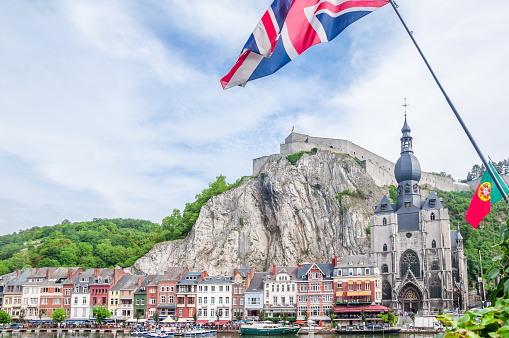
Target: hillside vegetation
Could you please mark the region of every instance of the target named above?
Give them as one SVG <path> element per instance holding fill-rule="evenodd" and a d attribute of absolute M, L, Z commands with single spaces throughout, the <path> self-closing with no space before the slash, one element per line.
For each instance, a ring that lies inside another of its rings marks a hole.
<path fill-rule="evenodd" d="M 192 228 L 198 217 L 202 206 L 212 197 L 240 185 L 247 177 L 242 178 L 231 184 L 227 183 L 225 176 L 221 175 L 197 196 L 193 203 L 187 203 L 182 214 L 178 209 L 174 209 L 172 215 L 165 217 L 160 225 L 149 221 L 129 219 L 94 219 L 93 221 L 72 223 L 66 219 L 60 224 L 52 226 L 35 227 L 16 233 L 0 236 L 0 275 L 19 269 L 35 267 L 79 266 L 85 269 L 95 267 L 101 268 L 112 267 L 119 265 L 123 267 L 131 266 L 137 259 L 144 255 L 156 244 L 160 242 L 184 238 Z"/>
<path fill-rule="evenodd" d="M 470 191 L 452 192 L 437 191 L 437 195 L 443 199 L 444 205 L 449 211 L 451 229 L 457 229 L 458 224 L 464 241 L 464 251 L 468 261 L 468 267 L 469 281 L 475 281 L 480 272 L 480 264 L 478 250 L 481 249 L 482 265 L 485 272 L 491 266 L 493 257 L 498 256 L 498 250 L 493 246 L 500 242 L 500 231 L 501 225 L 508 219 L 507 206 L 503 200 L 496 203 L 492 206 L 491 211 L 480 224 L 477 230 L 465 221 L 465 215 L 475 190 Z M 470 287 L 473 284 L 469 283 Z"/>
<path fill-rule="evenodd" d="M 0 275 L 18 269 L 35 267 L 80 266 L 84 269 L 94 267 L 111 267 L 116 265 L 129 266 L 133 264 L 136 259 L 150 250 L 157 241 L 157 236 L 160 226 L 149 221 L 129 219 L 94 219 L 93 221 L 72 223 L 65 219 L 61 224 L 51 226 L 35 227 L 12 234 L 0 236 Z"/>

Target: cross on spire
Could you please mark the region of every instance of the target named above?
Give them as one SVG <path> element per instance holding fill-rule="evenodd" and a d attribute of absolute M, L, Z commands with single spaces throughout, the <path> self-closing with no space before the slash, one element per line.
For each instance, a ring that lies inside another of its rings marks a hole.
<path fill-rule="evenodd" d="M 404 104 L 402 105 L 405 109 L 405 113 L 404 114 L 406 119 L 407 114 L 406 107 L 410 106 L 409 105 L 409 103 L 408 105 L 405 97 L 404 100 Z"/>

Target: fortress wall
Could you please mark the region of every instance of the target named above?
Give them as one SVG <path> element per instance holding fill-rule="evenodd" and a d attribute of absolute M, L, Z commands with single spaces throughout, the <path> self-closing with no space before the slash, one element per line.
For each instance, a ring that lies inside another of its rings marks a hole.
<path fill-rule="evenodd" d="M 259 175 L 262 171 L 263 167 L 268 163 L 269 163 L 274 159 L 278 159 L 284 156 L 285 155 L 279 154 L 274 154 L 272 155 L 264 156 L 259 158 L 253 159 L 253 176 Z"/>
<path fill-rule="evenodd" d="M 373 178 L 376 184 L 380 186 L 397 185 L 394 175 L 394 163 L 351 142 L 346 140 L 314 137 L 307 135 L 292 132 L 285 140 L 285 143 L 280 145 L 280 154 L 261 157 L 253 160 L 253 175 L 257 175 L 261 172 L 264 165 L 273 159 L 303 151 L 309 151 L 316 147 L 322 150 L 328 150 L 336 153 L 347 154 L 360 160 L 367 173 Z M 422 172 L 422 176 L 420 182 L 421 186 L 427 184 L 436 189 L 447 191 L 463 191 L 477 188 L 478 181 L 474 184 L 467 182 L 469 184 L 454 182 L 452 178 L 435 175 L 430 173 Z"/>

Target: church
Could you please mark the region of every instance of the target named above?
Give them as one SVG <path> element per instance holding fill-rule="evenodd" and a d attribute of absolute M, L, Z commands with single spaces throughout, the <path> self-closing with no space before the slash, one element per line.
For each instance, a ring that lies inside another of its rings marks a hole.
<path fill-rule="evenodd" d="M 382 303 L 396 311 L 414 312 L 421 315 L 430 313 L 439 309 L 468 309 L 467 263 L 463 250 L 463 240 L 459 230 L 451 230 L 448 211 L 432 189 L 425 200 L 420 196 L 428 194 L 425 188 L 421 195 L 421 172 L 420 164 L 413 152 L 411 131 L 405 113 L 405 121 L 402 129 L 401 154 L 394 168 L 394 173 L 397 183 L 397 201 L 393 204 L 385 195 L 377 206 L 371 220 L 371 253 L 382 275 Z"/>

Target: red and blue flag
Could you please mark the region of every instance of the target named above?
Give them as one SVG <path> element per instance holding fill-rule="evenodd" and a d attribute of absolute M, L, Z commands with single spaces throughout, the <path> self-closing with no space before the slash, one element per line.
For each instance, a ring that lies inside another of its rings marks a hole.
<path fill-rule="evenodd" d="M 319 43 L 331 41 L 349 25 L 369 13 L 387 4 L 390 0 L 355 1 L 347 0 L 275 0 L 264 14 L 245 45 L 237 62 L 228 74 L 220 80 L 224 90 L 238 85 L 245 86 L 247 82 L 256 79 L 272 74 L 312 46 Z"/>

